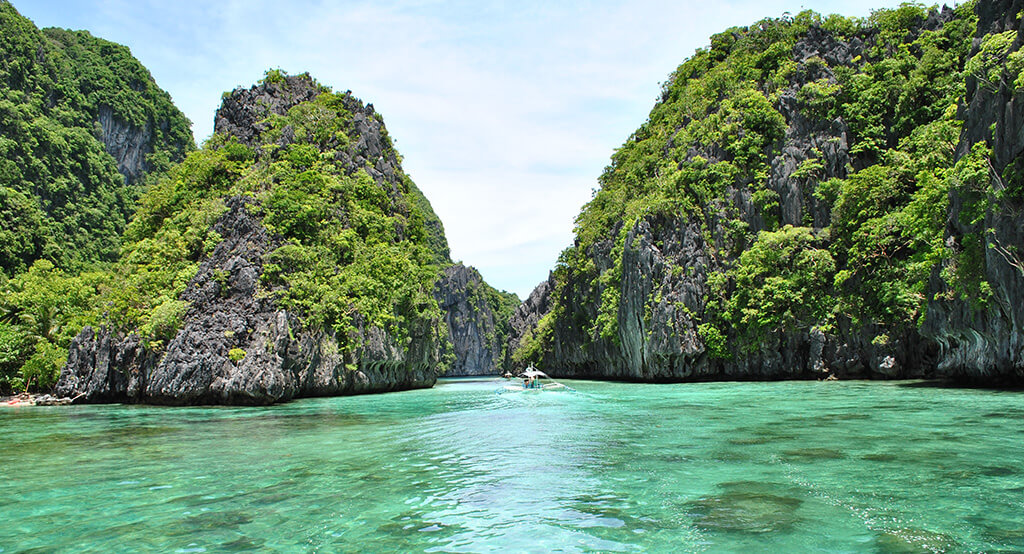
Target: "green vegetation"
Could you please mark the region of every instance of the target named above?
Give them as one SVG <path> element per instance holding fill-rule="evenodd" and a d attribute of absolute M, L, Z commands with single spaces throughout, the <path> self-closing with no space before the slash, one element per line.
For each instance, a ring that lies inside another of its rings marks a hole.
<path fill-rule="evenodd" d="M 980 237 L 952 253 L 942 241 L 950 187 L 975 191 L 970 213 L 981 219 L 992 194 L 983 170 L 988 154 L 980 150 L 954 164 L 961 126 L 956 108 L 965 91 L 965 75 L 973 75 L 985 86 L 1016 86 L 1022 63 L 1010 48 L 1013 33 L 985 37 L 978 54 L 968 59 L 977 22 L 971 2 L 955 8 L 953 18 L 935 30 L 921 30 L 929 9 L 915 3 L 875 12 L 867 19 L 824 16 L 808 11 L 718 33 L 671 75 L 648 119 L 615 154 L 600 179 L 600 188 L 576 219 L 576 244 L 562 253 L 556 275 L 572 291 L 554 294 L 553 320 L 527 338 L 518 356 L 539 361 L 552 328 L 580 326 L 580 306 L 596 307 L 586 341 L 617 340 L 623 254 L 627 238 L 639 223 L 680 220 L 699 226 L 713 267 L 703 313 L 695 313 L 698 334 L 713 357 L 722 358 L 757 347 L 769 332 L 831 330 L 839 318 L 880 327 L 895 335 L 923 321 L 928 280 L 940 261 L 953 259 L 943 274 L 964 297 L 985 293 L 978 262 L 985 253 Z M 788 178 L 800 181 L 804 202 L 799 219 L 784 226 L 779 184 L 772 176 L 772 161 L 782 154 L 787 126 L 802 126 L 803 139 L 838 120 L 848 125 L 850 164 L 839 174 L 829 173 L 821 149 L 813 147 Z M 866 44 L 863 52 L 831 63 L 819 56 L 797 58 L 798 42 L 811 36 L 812 27 L 838 41 L 857 39 Z M 828 218 L 815 222 L 807 202 L 823 207 Z M 737 199 L 746 196 L 756 213 L 744 212 Z M 610 266 L 594 262 L 610 246 Z"/>
<path fill-rule="evenodd" d="M 236 363 L 240 362 L 247 354 L 245 350 L 240 348 L 231 348 L 228 355 L 230 360 Z"/>
<path fill-rule="evenodd" d="M 770 232 L 762 231 L 751 246 L 742 253 L 728 278 L 712 284 L 721 287 L 723 281 L 734 286 L 734 291 L 725 302 L 724 319 L 734 323 L 746 336 L 741 337 L 741 343 L 750 347 L 756 345 L 768 333 L 775 330 L 792 331 L 809 328 L 827 319 L 835 303 L 830 296 L 832 279 L 835 271 L 835 261 L 820 239 L 808 228 L 787 226 L 778 231 Z M 709 328 L 706 333 L 713 336 Z"/>
<path fill-rule="evenodd" d="M 60 114 L 30 112 L 0 139 L 23 150 L 31 142 L 14 131 L 37 132 L 36 125 L 47 117 L 62 117 L 64 125 L 45 123 L 43 130 L 75 135 L 97 161 L 84 164 L 82 152 L 56 147 L 71 168 L 102 168 L 102 186 L 90 186 L 91 172 L 68 174 L 62 186 L 86 194 L 62 199 L 66 212 L 49 211 L 54 193 L 35 187 L 23 172 L 0 188 L 1 239 L 0 256 L 7 274 L 0 282 L 5 293 L 0 304 L 0 391 L 50 388 L 56 379 L 72 338 L 85 325 L 105 325 L 121 331 L 138 333 L 149 348 L 160 352 L 179 330 L 190 307 L 180 298 L 187 284 L 223 238 L 212 227 L 227 211 L 227 199 L 244 198 L 246 209 L 263 222 L 272 242 L 264 260 L 258 294 L 301 316 L 304 326 L 327 331 L 338 341 L 326 346 L 347 352 L 358 348 L 367 327 L 384 328 L 400 347 L 427 333 L 441 341 L 440 312 L 432 291 L 441 266 L 451 264 L 442 224 L 421 192 L 399 168 L 392 179 L 374 172 L 369 161 L 363 168 L 347 165 L 363 145 L 355 115 L 382 120 L 349 93 L 334 93 L 304 75 L 291 77 L 281 70 L 269 70 L 262 82 L 267 87 L 303 86 L 320 93 L 314 100 L 296 105 L 283 115 L 269 113 L 261 123 L 257 142 L 247 145 L 219 134 L 175 164 L 166 148 L 151 155 L 145 193 L 137 198 L 135 185 L 127 185 L 98 139 L 95 110 L 110 108 L 128 124 L 146 126 L 173 113 L 173 106 L 156 103 L 135 67 L 121 58 L 128 50 L 81 33 L 47 31 L 46 47 L 85 70 L 90 82 L 69 85 L 76 96 L 61 105 L 78 107 L 79 111 Z M 511 313 L 515 298 L 484 286 L 478 292 L 495 313 Z M 40 41 L 43 36 L 2 2 L 0 13 Z M 381 123 L 382 157 L 398 168 L 400 159 Z M 82 235 L 77 243 L 54 231 L 69 220 Z M 228 273 L 215 268 L 211 276 L 225 295 L 229 292 Z M 174 125 L 157 130 L 154 142 L 177 138 Z M 106 224 L 102 233 L 74 218 L 87 216 Z M 19 153 L 9 149 L 3 161 L 25 165 Z M 247 353 L 236 346 L 228 355 L 238 364 Z M 36 165 L 53 170 L 55 158 L 42 156 Z M 5 68 L 25 66 L 20 58 L 9 56 Z M 28 88 L 46 91 L 49 81 Z M 103 61 L 111 61 L 119 70 L 112 73 Z M 95 196 L 97 207 L 84 208 Z M 51 152 L 37 149 L 24 155 Z"/>
<path fill-rule="evenodd" d="M 225 212 L 225 198 L 246 197 L 253 200 L 248 209 L 259 215 L 278 245 L 265 256 L 260 294 L 273 296 L 278 304 L 302 316 L 305 325 L 334 332 L 343 350 L 359 346 L 358 329 L 376 325 L 401 341 L 437 322 L 440 312 L 432 293 L 440 265 L 425 223 L 433 214 L 423 214 L 410 179 L 402 174 L 396 183 L 377 183 L 363 167 L 351 173 L 338 164 L 336 154 L 355 145 L 359 138 L 353 115 L 364 108 L 361 102 L 347 93 L 334 93 L 301 75 L 322 93 L 313 100 L 292 107 L 285 115 L 269 115 L 261 124 L 264 131 L 253 148 L 218 134 L 154 184 L 140 200 L 139 210 L 125 234 L 126 242 L 117 272 L 120 284 L 106 297 L 110 322 L 125 330 L 137 330 L 157 349 L 173 336 L 187 307 L 177 299 L 203 260 L 222 239 L 210 226 Z M 281 71 L 271 71 L 265 83 L 281 84 L 287 76 Z M 212 275 L 223 286 L 227 275 Z M 384 131 L 386 149 L 393 149 Z"/>
<path fill-rule="evenodd" d="M 80 270 L 91 262 L 116 260 L 120 236 L 134 208 L 139 188 L 125 182 L 112 157 L 105 151 L 99 122 L 101 112 L 135 129 L 149 131 L 147 162 L 150 170 L 163 170 L 193 146 L 188 122 L 126 47 L 92 37 L 89 33 L 52 29 L 40 31 L 6 2 L 0 2 L 0 203 L 0 213 L 11 216 L 0 219 L 0 236 L 6 239 L 0 253 L 0 270 L 10 276 L 28 268 L 36 259 L 48 259 L 63 269 Z"/>
<path fill-rule="evenodd" d="M 65 357 L 69 341 L 84 324 L 96 321 L 100 294 L 112 278 L 103 268 L 118 258 L 122 237 L 145 179 L 127 182 L 104 145 L 101 118 L 138 131 L 149 176 L 158 175 L 194 147 L 188 121 L 126 47 L 95 38 L 86 32 L 51 29 L 40 31 L 8 2 L 0 0 L 0 315 L 0 393 L 31 386 L 43 390 L 52 384 Z"/>
<path fill-rule="evenodd" d="M 96 323 L 100 296 L 109 290 L 111 275 L 101 272 L 85 272 L 75 275 L 70 275 L 46 260 L 39 260 L 27 271 L 1 284 L 3 296 L 0 306 L 0 390 L 22 390 L 32 385 L 38 389 L 47 389 L 55 383 L 67 354 L 67 347 L 73 337 L 86 325 Z"/>
<path fill-rule="evenodd" d="M 326 92 L 313 101 L 294 107 L 287 116 L 271 118 L 267 143 L 286 127 L 295 131 L 295 142 L 274 152 L 253 167 L 247 188 L 261 201 L 266 227 L 285 239 L 285 244 L 269 254 L 264 279 L 269 286 L 277 286 L 281 304 L 307 316 L 306 321 L 316 327 L 331 328 L 344 335 L 352 334 L 356 317 L 405 339 L 412 323 L 440 315 L 432 292 L 438 269 L 419 205 L 409 201 L 411 181 L 403 179 L 399 196 L 393 197 L 364 170 L 348 176 L 333 161 L 334 152 L 357 138 L 350 117 L 358 102 L 349 95 Z"/>

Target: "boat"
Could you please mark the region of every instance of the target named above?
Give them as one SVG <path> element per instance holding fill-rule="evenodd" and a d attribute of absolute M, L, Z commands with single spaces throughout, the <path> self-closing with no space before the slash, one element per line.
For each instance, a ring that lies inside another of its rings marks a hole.
<path fill-rule="evenodd" d="M 506 380 L 510 381 L 510 383 L 498 388 L 495 392 L 499 394 L 517 392 L 527 392 L 554 391 L 558 390 L 576 392 L 573 388 L 555 381 L 549 375 L 531 366 L 515 377 L 506 376 Z"/>

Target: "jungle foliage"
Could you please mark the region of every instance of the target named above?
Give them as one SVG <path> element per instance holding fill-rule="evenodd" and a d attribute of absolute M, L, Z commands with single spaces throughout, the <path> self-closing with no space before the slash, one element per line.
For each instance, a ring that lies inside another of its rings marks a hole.
<path fill-rule="evenodd" d="M 937 9 L 909 3 L 859 19 L 806 11 L 720 32 L 670 75 L 647 121 L 618 149 L 599 180 L 600 187 L 576 219 L 575 244 L 563 253 L 555 273 L 561 284 L 573 283 L 573 298 L 555 294 L 551 318 L 522 345 L 537 361 L 554 327 L 579 325 L 568 313 L 581 303 L 599 306 L 587 334 L 590 341 L 617 340 L 623 252 L 627 236 L 641 220 L 678 219 L 698 224 L 716 269 L 709 277 L 704 313 L 691 313 L 710 355 L 723 358 L 756 346 L 767 331 L 831 330 L 839 319 L 899 331 L 916 327 L 924 318 L 928 280 L 941 260 L 958 255 L 957 275 L 944 274 L 964 296 L 985 295 L 977 263 L 981 247 L 951 253 L 942 242 L 950 188 L 975 185 L 982 200 L 988 194 L 982 172 L 986 153 L 977 151 L 958 161 L 955 152 L 963 122 L 956 116 L 968 73 L 984 82 L 1016 82 L 1017 75 L 1002 69 L 1018 61 L 1009 51 L 1007 37 L 985 37 L 979 54 L 970 56 L 977 21 L 972 2 L 955 7 L 949 19 L 936 25 Z M 820 150 L 789 175 L 827 215 L 816 220 L 805 205 L 802 220 L 783 226 L 778 187 L 772 165 L 788 144 L 787 131 L 795 125 L 828 125 L 831 121 L 845 124 L 851 162 L 838 173 L 827 174 Z M 798 57 L 799 43 L 813 36 L 823 44 L 859 44 L 860 54 L 831 64 L 818 56 Z M 753 217 L 736 206 L 745 197 L 756 211 Z M 610 250 L 610 268 L 594 259 Z"/>
<path fill-rule="evenodd" d="M 243 195 L 256 201 L 250 204 L 278 245 L 265 256 L 259 294 L 274 296 L 278 305 L 302 316 L 305 325 L 334 332 L 344 349 L 359 346 L 355 333 L 358 327 L 379 326 L 403 341 L 414 328 L 437 319 L 440 311 L 432 294 L 439 267 L 425 222 L 433 214 L 425 215 L 412 192 L 412 181 L 402 174 L 398 183 L 379 183 L 363 168 L 349 172 L 338 162 L 337 152 L 350 147 L 360 138 L 352 115 L 364 105 L 348 93 L 334 93 L 322 86 L 316 99 L 293 106 L 285 115 L 270 114 L 261 124 L 264 131 L 253 148 L 239 143 L 234 137 L 216 135 L 155 183 L 141 199 L 139 210 L 125 234 L 126 242 L 118 273 L 125 281 L 110 296 L 109 316 L 120 329 L 140 331 L 153 347 L 173 337 L 184 309 L 177 298 L 202 261 L 222 239 L 210 226 L 225 212 L 224 199 Z M 385 132 L 386 148 L 393 148 Z"/>
<path fill-rule="evenodd" d="M 144 138 L 145 164 L 149 176 L 160 174 L 194 148 L 189 122 L 126 47 L 94 37 L 87 32 L 56 29 L 39 30 L 6 0 L 0 0 L 0 393 L 29 386 L 44 390 L 54 383 L 69 342 L 82 326 L 98 318 L 100 295 L 113 277 L 104 269 L 118 258 L 122 237 L 146 179 L 128 182 L 104 146 L 101 115 Z"/>
<path fill-rule="evenodd" d="M 0 2 L 0 215 L 0 222 L 0 268 L 8 277 L 27 269 L 37 259 L 47 259 L 63 269 L 80 270 L 92 262 L 116 260 L 120 237 L 131 214 L 142 183 L 126 183 L 113 157 L 105 151 L 100 123 L 100 111 L 135 130 L 149 133 L 147 165 L 151 171 L 161 171 L 194 146 L 188 121 L 126 47 L 95 38 L 87 32 L 50 29 L 40 31 L 8 2 Z"/>

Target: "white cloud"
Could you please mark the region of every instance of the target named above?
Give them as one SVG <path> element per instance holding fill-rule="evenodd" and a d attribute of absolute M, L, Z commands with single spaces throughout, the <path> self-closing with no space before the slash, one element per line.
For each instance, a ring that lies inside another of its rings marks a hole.
<path fill-rule="evenodd" d="M 571 243 L 573 222 L 613 151 L 643 122 L 668 74 L 715 32 L 804 8 L 792 0 L 714 2 L 641 0 L 600 0 L 560 3 L 525 0 L 516 3 L 419 0 L 307 0 L 284 4 L 267 0 L 177 0 L 34 0 L 18 9 L 41 26 L 84 28 L 101 37 L 128 45 L 193 122 L 199 141 L 212 133 L 213 116 L 223 91 L 255 82 L 268 67 L 279 67 L 292 72 L 310 71 L 320 81 L 339 90 L 349 90 L 381 111 L 405 161 L 405 168 L 429 198 L 445 224 L 454 257 L 476 266 L 493 285 L 525 295 L 546 276 L 560 251 Z M 818 12 L 865 16 L 870 9 L 837 2 L 807 3 Z M 879 0 L 877 7 L 897 5 L 899 0 Z"/>

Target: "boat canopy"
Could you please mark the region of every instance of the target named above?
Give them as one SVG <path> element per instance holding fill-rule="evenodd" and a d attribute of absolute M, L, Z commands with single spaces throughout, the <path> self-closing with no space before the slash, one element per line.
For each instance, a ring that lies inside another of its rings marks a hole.
<path fill-rule="evenodd" d="M 541 386 L 539 382 L 528 385 L 526 383 L 518 384 L 512 384 L 501 387 L 495 391 L 497 395 L 506 392 L 520 392 L 528 390 L 543 390 L 562 389 L 575 392 L 573 388 L 555 381 L 549 375 L 531 366 L 517 376 L 518 378 L 529 379 L 535 379 L 544 378 L 552 382 Z"/>

